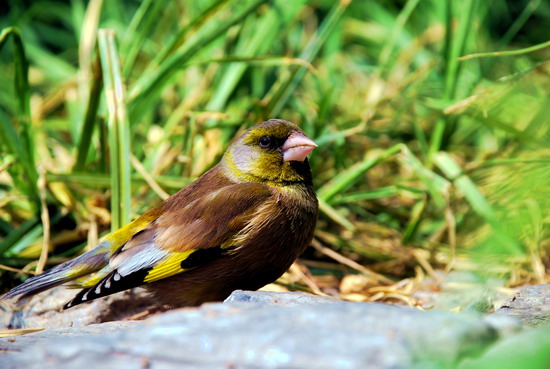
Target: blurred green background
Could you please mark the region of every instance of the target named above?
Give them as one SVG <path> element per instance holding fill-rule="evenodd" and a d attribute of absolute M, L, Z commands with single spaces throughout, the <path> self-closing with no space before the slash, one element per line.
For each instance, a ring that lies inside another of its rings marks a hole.
<path fill-rule="evenodd" d="M 440 0 L 330 1 L 326 0 L 88 1 L 6 0 L 0 8 L 0 293 L 35 272 L 40 272 L 95 245 L 99 237 L 129 221 L 211 168 L 234 137 L 255 123 L 276 117 L 296 122 L 320 145 L 310 158 L 321 209 L 314 245 L 279 283 L 288 289 L 301 289 L 361 301 L 399 301 L 422 305 L 413 292 L 423 289 L 440 290 L 449 273 L 464 276 L 454 283 L 469 288 L 474 284 L 498 289 L 548 281 L 550 175 L 549 134 L 550 94 L 549 42 L 550 2 L 538 0 Z M 449 308 L 466 309 L 464 300 Z M 474 304 L 477 309 L 490 310 L 492 306 Z"/>

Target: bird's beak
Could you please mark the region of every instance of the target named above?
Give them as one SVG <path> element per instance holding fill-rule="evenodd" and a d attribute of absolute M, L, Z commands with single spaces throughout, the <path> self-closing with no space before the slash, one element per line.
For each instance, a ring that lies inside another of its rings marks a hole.
<path fill-rule="evenodd" d="M 317 147 L 316 143 L 301 133 L 296 131 L 291 134 L 287 139 L 282 147 L 283 161 L 287 162 L 292 161 L 299 161 L 303 162 L 306 158 L 309 153 Z"/>

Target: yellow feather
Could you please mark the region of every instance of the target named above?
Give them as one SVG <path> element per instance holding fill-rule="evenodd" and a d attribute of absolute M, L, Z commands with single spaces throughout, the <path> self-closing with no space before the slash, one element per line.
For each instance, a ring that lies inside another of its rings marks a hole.
<path fill-rule="evenodd" d="M 149 283 L 177 274 L 188 269 L 181 268 L 181 262 L 189 257 L 197 249 L 192 249 L 182 252 L 178 252 L 171 254 L 168 258 L 164 260 L 159 264 L 154 267 L 148 273 L 144 280 L 145 283 Z"/>
<path fill-rule="evenodd" d="M 90 268 L 86 265 L 82 265 L 80 266 L 74 267 L 68 270 L 64 273 L 64 277 L 67 278 L 72 278 L 84 275 L 88 273 Z"/>
<path fill-rule="evenodd" d="M 159 214 L 162 210 L 161 204 L 147 212 L 130 223 L 124 226 L 118 230 L 111 234 L 104 239 L 110 243 L 110 248 L 111 254 L 117 250 L 133 236 L 137 233 L 143 230 L 153 221 L 158 218 Z"/>
<path fill-rule="evenodd" d="M 77 284 L 82 288 L 87 288 L 92 287 L 99 283 L 108 273 L 96 273 L 96 274 L 83 281 Z"/>

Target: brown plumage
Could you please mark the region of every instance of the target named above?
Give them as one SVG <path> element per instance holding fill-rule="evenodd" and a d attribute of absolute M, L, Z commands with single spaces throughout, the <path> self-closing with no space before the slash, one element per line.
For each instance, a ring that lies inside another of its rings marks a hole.
<path fill-rule="evenodd" d="M 227 229 L 224 224 L 233 225 L 232 232 L 237 232 L 253 219 L 257 227 L 253 227 L 243 242 L 236 242 L 237 251 L 211 261 L 207 266 L 169 277 L 147 286 L 162 302 L 179 306 L 184 305 L 196 305 L 206 301 L 224 300 L 234 289 L 256 290 L 280 277 L 311 242 L 315 224 L 310 220 L 318 215 L 314 192 L 310 189 L 306 189 L 299 195 L 286 193 L 281 189 L 268 187 L 262 184 L 246 183 L 248 184 L 235 186 L 235 203 L 240 203 L 239 209 L 230 209 L 239 211 L 240 219 L 235 222 L 235 213 L 231 211 L 217 213 L 208 221 Z M 227 235 L 222 231 L 209 229 L 203 236 L 217 239 L 218 245 Z M 203 177 L 206 182 L 212 178 L 220 178 L 217 169 Z M 231 182 L 219 183 L 215 186 L 231 186 Z"/>
<path fill-rule="evenodd" d="M 65 308 L 132 287 L 143 285 L 163 303 L 174 306 L 197 305 L 204 302 L 223 300 L 235 289 L 255 290 L 279 278 L 312 241 L 318 208 L 306 155 L 316 146 L 297 126 L 283 120 L 271 120 L 255 126 L 246 132 L 229 147 L 220 163 L 194 182 L 144 214 L 133 222 L 107 237 L 97 248 L 42 275 L 34 277 L 8 293 L 5 297 L 26 296 L 78 277 L 91 274 L 88 279 L 78 284 L 84 288 Z"/>

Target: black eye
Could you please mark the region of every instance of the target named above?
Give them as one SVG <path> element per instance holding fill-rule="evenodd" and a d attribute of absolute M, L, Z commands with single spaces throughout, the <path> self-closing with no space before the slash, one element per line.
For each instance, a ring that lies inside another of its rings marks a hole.
<path fill-rule="evenodd" d="M 272 140 L 269 136 L 262 136 L 259 141 L 259 143 L 260 147 L 264 148 L 268 148 L 271 146 Z"/>

